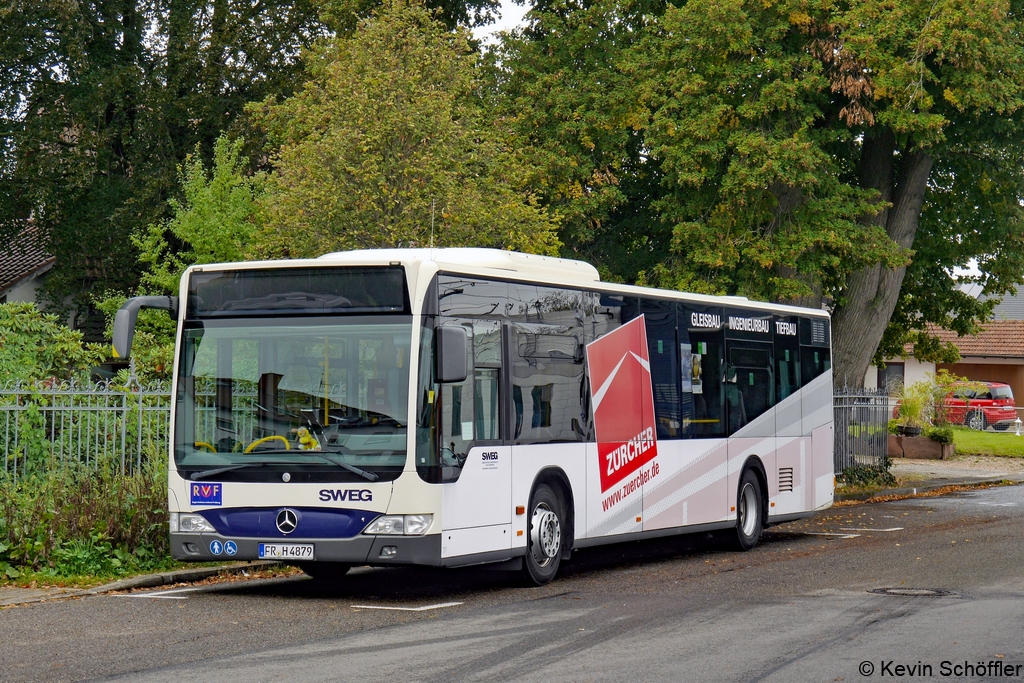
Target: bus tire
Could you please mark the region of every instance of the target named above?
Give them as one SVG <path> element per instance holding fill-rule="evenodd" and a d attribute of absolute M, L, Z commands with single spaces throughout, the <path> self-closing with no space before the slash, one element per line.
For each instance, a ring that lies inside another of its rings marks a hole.
<path fill-rule="evenodd" d="M 527 535 L 527 551 L 523 561 L 523 577 L 528 586 L 541 586 L 547 584 L 553 579 L 559 568 L 565 537 L 565 530 L 563 506 L 559 497 L 549 484 L 541 483 L 535 489 L 530 500 Z"/>
<path fill-rule="evenodd" d="M 759 479 L 752 469 L 748 468 L 743 472 L 739 482 L 737 502 L 737 522 L 735 530 L 735 543 L 739 550 L 748 551 L 755 547 L 760 537 L 764 525 L 761 484 Z"/>
<path fill-rule="evenodd" d="M 311 563 L 304 563 L 297 566 L 314 580 L 319 582 L 332 583 L 341 579 L 351 568 L 350 564 L 334 562 L 315 562 Z"/>

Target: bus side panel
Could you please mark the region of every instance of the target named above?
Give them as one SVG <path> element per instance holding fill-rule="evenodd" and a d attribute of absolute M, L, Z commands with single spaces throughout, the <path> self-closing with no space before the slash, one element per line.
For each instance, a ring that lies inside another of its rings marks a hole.
<path fill-rule="evenodd" d="M 627 495 L 623 495 L 625 481 L 618 482 L 607 490 L 602 491 L 601 468 L 608 465 L 600 458 L 597 443 L 588 443 L 587 447 L 586 474 L 587 509 L 585 537 L 589 538 L 637 532 L 642 530 L 643 498 L 642 488 L 629 491 Z M 644 469 L 649 469 L 654 464 L 648 463 Z M 657 456 L 653 462 L 657 462 Z"/>
<path fill-rule="evenodd" d="M 587 498 L 588 456 L 593 446 L 593 456 L 596 460 L 596 444 L 578 443 L 550 443 L 552 444 L 512 445 L 512 507 L 523 506 L 526 512 L 513 518 L 513 548 L 526 547 L 530 496 L 535 482 L 542 469 L 553 468 L 563 471 L 571 485 L 574 507 L 574 538 L 583 538 L 587 525 L 588 502 Z M 523 535 L 518 535 L 521 530 Z"/>
<path fill-rule="evenodd" d="M 507 446 L 476 446 L 469 450 L 458 481 L 443 485 L 441 526 L 443 535 L 442 557 L 447 557 L 510 549 L 512 541 L 509 525 L 512 521 L 511 485 L 512 475 L 511 448 Z"/>
<path fill-rule="evenodd" d="M 776 505 L 769 510 L 769 515 L 779 515 L 805 511 L 807 492 L 809 488 L 806 475 L 808 471 L 811 441 L 808 437 L 780 438 L 776 454 L 778 469 L 776 487 L 780 486 L 779 481 L 785 490 L 780 489 L 773 501 Z"/>
<path fill-rule="evenodd" d="M 658 442 L 657 473 L 643 487 L 643 531 L 720 521 L 727 518 L 727 458 L 728 450 L 727 441 L 723 439 L 706 440 L 691 439 L 687 440 L 666 440 Z"/>
<path fill-rule="evenodd" d="M 833 449 L 834 442 L 833 423 L 816 429 L 812 437 L 813 447 L 813 464 L 812 469 L 815 476 L 814 483 L 814 489 L 813 510 L 831 506 L 834 501 L 834 491 L 835 483 Z"/>
<path fill-rule="evenodd" d="M 823 490 L 819 490 L 820 482 L 828 482 L 830 491 L 834 472 L 832 430 L 833 418 L 833 385 L 831 372 L 824 372 L 804 387 L 801 392 L 803 409 L 803 434 L 812 437 L 812 449 L 811 468 L 807 475 L 809 481 L 814 481 L 816 485 L 808 487 L 807 497 L 804 509 L 809 510 L 831 504 L 832 496 Z"/>

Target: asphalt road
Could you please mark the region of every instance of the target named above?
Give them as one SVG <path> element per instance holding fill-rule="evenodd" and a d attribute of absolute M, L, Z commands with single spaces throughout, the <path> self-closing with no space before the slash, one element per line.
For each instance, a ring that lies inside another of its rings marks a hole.
<path fill-rule="evenodd" d="M 553 584 L 537 590 L 510 586 L 508 575 L 487 571 L 400 569 L 355 569 L 340 585 L 328 589 L 302 576 L 212 586 L 65 600 L 0 610 L 0 681 L 107 679 L 141 681 L 693 681 L 1024 680 L 1024 485 L 929 498 L 837 508 L 809 520 L 770 529 L 754 552 L 736 553 L 709 539 L 689 537 L 580 551 Z M 903 594 L 878 594 L 870 591 L 889 588 Z"/>

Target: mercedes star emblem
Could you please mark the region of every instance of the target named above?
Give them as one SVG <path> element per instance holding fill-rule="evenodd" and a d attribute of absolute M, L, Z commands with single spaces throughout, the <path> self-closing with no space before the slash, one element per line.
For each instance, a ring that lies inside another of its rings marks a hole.
<path fill-rule="evenodd" d="M 276 520 L 276 526 L 281 533 L 286 535 L 289 534 L 295 530 L 297 526 L 297 516 L 294 510 L 288 509 L 283 509 L 278 514 Z"/>

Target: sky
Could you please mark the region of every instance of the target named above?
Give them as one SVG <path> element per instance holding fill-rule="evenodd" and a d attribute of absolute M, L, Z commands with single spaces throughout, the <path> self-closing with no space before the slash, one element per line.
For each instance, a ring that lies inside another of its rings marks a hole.
<path fill-rule="evenodd" d="M 500 12 L 501 18 L 496 22 L 487 26 L 475 28 L 472 35 L 486 44 L 491 44 L 494 40 L 494 34 L 512 29 L 520 25 L 524 16 L 528 9 L 527 4 L 516 4 L 511 0 L 502 0 Z"/>

